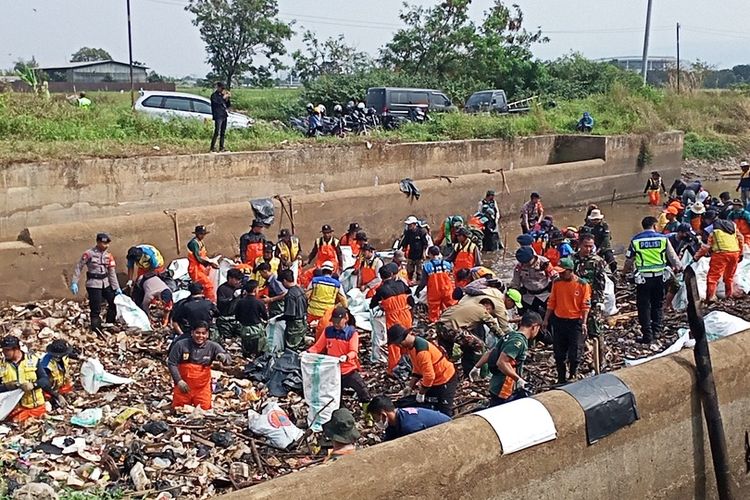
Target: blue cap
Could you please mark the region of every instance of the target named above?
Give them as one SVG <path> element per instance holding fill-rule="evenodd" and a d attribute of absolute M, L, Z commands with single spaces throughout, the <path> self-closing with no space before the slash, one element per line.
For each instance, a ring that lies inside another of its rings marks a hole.
<path fill-rule="evenodd" d="M 518 236 L 516 240 L 519 245 L 524 246 L 530 246 L 534 243 L 534 239 L 531 235 L 527 234 L 523 234 Z"/>
<path fill-rule="evenodd" d="M 535 252 L 532 248 L 528 246 L 523 247 L 518 249 L 515 255 L 517 261 L 523 264 L 531 262 L 535 256 Z"/>

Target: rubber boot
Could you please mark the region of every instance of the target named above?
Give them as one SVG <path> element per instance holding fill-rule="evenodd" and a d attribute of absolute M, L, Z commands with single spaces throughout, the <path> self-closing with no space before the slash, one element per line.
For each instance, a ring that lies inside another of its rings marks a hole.
<path fill-rule="evenodd" d="M 579 363 L 575 362 L 570 362 L 569 377 L 570 380 L 574 380 L 577 374 L 577 371 Z"/>
<path fill-rule="evenodd" d="M 566 367 L 564 362 L 562 363 L 558 363 L 556 364 L 557 372 L 557 378 L 558 378 L 557 382 L 558 384 L 562 384 L 566 383 L 567 379 L 566 378 Z"/>

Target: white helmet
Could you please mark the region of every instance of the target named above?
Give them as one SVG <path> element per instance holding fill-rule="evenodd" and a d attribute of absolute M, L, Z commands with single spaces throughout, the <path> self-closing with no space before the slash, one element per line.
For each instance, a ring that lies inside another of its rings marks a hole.
<path fill-rule="evenodd" d="M 336 112 L 342 112 L 343 110 L 342 106 L 339 104 L 338 104 L 334 106 L 333 111 Z"/>
<path fill-rule="evenodd" d="M 357 104 L 357 108 L 361 110 L 364 110 L 365 108 L 365 104 L 364 102 L 360 102 Z"/>

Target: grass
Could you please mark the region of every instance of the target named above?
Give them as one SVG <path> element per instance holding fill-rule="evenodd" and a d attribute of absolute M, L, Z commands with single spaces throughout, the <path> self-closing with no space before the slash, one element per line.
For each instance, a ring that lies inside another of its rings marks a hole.
<path fill-rule="evenodd" d="M 561 102 L 551 109 L 537 108 L 525 115 L 505 116 L 452 114 L 434 115 L 431 121 L 423 125 L 410 124 L 397 131 L 377 131 L 368 141 L 429 141 L 483 138 L 511 138 L 519 136 L 553 133 L 571 133 L 583 111 L 590 111 L 596 120 L 595 134 L 650 134 L 672 129 L 685 130 L 685 157 L 718 160 L 750 151 L 750 95 L 742 92 L 698 92 L 680 95 L 649 89 L 632 93 L 622 88 L 615 88 L 606 95 L 594 95 L 582 100 Z M 86 157 L 120 157 L 146 155 L 206 152 L 213 124 L 189 120 L 164 122 L 132 114 L 128 93 L 90 93 L 94 105 L 89 109 L 77 109 L 57 94 L 47 101 L 25 93 L 0 94 L 0 164 Z M 239 89 L 233 91 L 232 101 L 235 108 L 257 118 L 256 126 L 246 130 L 228 131 L 227 146 L 234 151 L 259 150 L 364 141 L 360 137 L 307 139 L 285 126 L 288 117 L 303 113 L 299 90 L 293 89 Z M 209 90 L 181 89 L 208 96 Z"/>

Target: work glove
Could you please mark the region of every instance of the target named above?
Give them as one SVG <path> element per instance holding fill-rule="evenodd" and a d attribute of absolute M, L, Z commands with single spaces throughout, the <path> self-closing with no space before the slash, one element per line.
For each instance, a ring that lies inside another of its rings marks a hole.
<path fill-rule="evenodd" d="M 115 294 L 116 296 L 121 295 L 122 295 L 123 291 L 119 288 L 115 290 Z"/>
<path fill-rule="evenodd" d="M 126 288 L 131 288 L 133 285 L 133 280 L 128 280 L 126 284 Z"/>
<path fill-rule="evenodd" d="M 79 288 L 77 283 L 73 283 L 70 285 L 70 289 L 73 294 L 76 295 L 78 294 Z"/>
<path fill-rule="evenodd" d="M 242 293 L 242 291 L 241 289 L 237 289 L 236 291 L 235 289 L 233 296 L 236 297 L 240 297 Z"/>
<path fill-rule="evenodd" d="M 226 364 L 230 362 L 230 358 L 228 354 L 224 353 L 220 353 L 218 354 L 217 354 L 215 360 L 223 364 Z"/>
<path fill-rule="evenodd" d="M 340 363 L 343 363 L 347 361 L 348 360 L 348 356 L 346 355 L 340 355 L 338 359 Z"/>
<path fill-rule="evenodd" d="M 25 392 L 31 392 L 34 388 L 34 387 L 33 383 L 29 382 L 22 382 L 24 383 L 19 383 L 19 388 Z"/>
<path fill-rule="evenodd" d="M 476 367 L 473 367 L 469 373 L 469 377 L 470 381 L 475 382 L 480 380 L 481 378 L 481 372 L 480 368 Z"/>
<path fill-rule="evenodd" d="M 425 394 L 423 393 L 418 393 L 416 396 L 416 402 L 419 403 L 424 403 L 425 399 Z"/>
<path fill-rule="evenodd" d="M 177 385 L 181 392 L 185 393 L 186 394 L 190 392 L 190 389 L 188 385 L 184 380 L 180 380 L 177 384 Z"/>
<path fill-rule="evenodd" d="M 519 389 L 524 389 L 527 385 L 527 383 L 523 378 L 519 378 L 516 382 L 516 387 Z"/>

